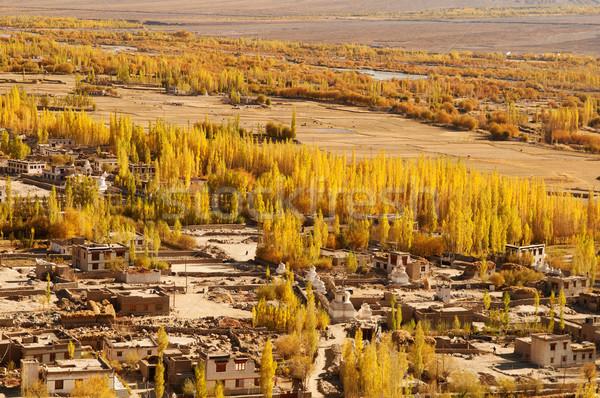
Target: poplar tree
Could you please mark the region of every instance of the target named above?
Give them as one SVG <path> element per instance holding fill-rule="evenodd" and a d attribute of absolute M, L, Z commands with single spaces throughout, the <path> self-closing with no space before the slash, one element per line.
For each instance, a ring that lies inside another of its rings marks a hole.
<path fill-rule="evenodd" d="M 272 347 L 271 340 L 267 339 L 264 346 L 261 358 L 260 376 L 261 382 L 261 391 L 264 397 L 268 398 L 272 398 L 273 394 L 273 380 L 277 366 L 277 362 L 273 361 L 272 352 Z"/>
<path fill-rule="evenodd" d="M 413 349 L 413 361 L 415 376 L 419 380 L 424 369 L 423 350 L 425 339 L 424 333 L 420 320 L 416 326 L 415 333 Z"/>

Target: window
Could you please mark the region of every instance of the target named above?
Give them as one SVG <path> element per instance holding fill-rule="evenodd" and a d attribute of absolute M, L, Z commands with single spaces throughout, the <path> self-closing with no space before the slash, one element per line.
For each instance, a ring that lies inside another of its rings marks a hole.
<path fill-rule="evenodd" d="M 577 354 L 573 355 L 573 360 L 576 361 L 577 359 L 577 355 L 575 355 Z"/>
<path fill-rule="evenodd" d="M 136 311 L 136 306 L 135 304 L 131 304 L 129 310 L 132 311 Z"/>
<path fill-rule="evenodd" d="M 563 349 L 566 350 L 568 345 L 568 342 L 563 342 Z"/>
<path fill-rule="evenodd" d="M 62 390 L 64 388 L 63 381 L 64 380 L 55 380 L 54 385 L 54 389 L 57 390 Z"/>
<path fill-rule="evenodd" d="M 235 370 L 238 371 L 244 371 L 246 367 L 246 362 L 244 361 L 236 361 L 235 364 Z"/>
<path fill-rule="evenodd" d="M 56 359 L 56 355 L 55 353 L 51 353 L 50 356 L 50 362 L 54 362 Z"/>
<path fill-rule="evenodd" d="M 577 286 L 577 281 L 574 281 L 573 284 L 573 288 L 576 288 Z"/>
<path fill-rule="evenodd" d="M 162 303 L 157 303 L 155 306 L 156 310 L 160 310 L 159 311 L 163 309 Z"/>
<path fill-rule="evenodd" d="M 117 357 L 122 357 L 123 356 L 123 352 L 121 351 L 117 351 Z"/>
<path fill-rule="evenodd" d="M 582 286 L 582 287 L 586 287 L 586 282 L 588 282 L 584 280 L 581 282 Z"/>
<path fill-rule="evenodd" d="M 148 356 L 152 355 L 152 350 L 147 350 L 147 354 Z"/>
<path fill-rule="evenodd" d="M 550 350 L 553 351 L 557 350 L 556 349 L 556 343 L 552 343 L 550 346 Z"/>
<path fill-rule="evenodd" d="M 216 371 L 219 372 L 226 372 L 227 362 L 216 362 Z"/>
<path fill-rule="evenodd" d="M 99 253 L 95 252 L 93 253 L 92 254 L 92 261 L 98 261 L 100 257 L 99 258 Z"/>
<path fill-rule="evenodd" d="M 569 288 L 569 284 L 570 283 L 566 282 L 564 284 L 564 289 L 568 289 Z"/>
<path fill-rule="evenodd" d="M 92 267 L 93 270 L 98 270 L 98 264 L 93 264 Z"/>
<path fill-rule="evenodd" d="M 259 378 L 255 378 L 254 381 L 254 385 L 256 386 L 260 386 L 260 380 Z"/>
<path fill-rule="evenodd" d="M 554 363 L 554 358 L 553 356 L 550 360 L 551 363 Z"/>
<path fill-rule="evenodd" d="M 562 357 L 562 362 L 563 364 L 567 362 L 567 357 L 565 356 Z"/>
<path fill-rule="evenodd" d="M 589 353 L 589 354 L 588 358 L 591 359 L 592 357 L 592 353 Z"/>
<path fill-rule="evenodd" d="M 144 311 L 148 311 L 148 304 L 143 304 Z"/>
<path fill-rule="evenodd" d="M 425 273 L 426 271 L 426 267 L 422 266 L 424 267 L 421 267 L 421 273 Z"/>
<path fill-rule="evenodd" d="M 244 386 L 244 380 L 242 379 L 236 379 L 236 388 L 243 388 Z"/>

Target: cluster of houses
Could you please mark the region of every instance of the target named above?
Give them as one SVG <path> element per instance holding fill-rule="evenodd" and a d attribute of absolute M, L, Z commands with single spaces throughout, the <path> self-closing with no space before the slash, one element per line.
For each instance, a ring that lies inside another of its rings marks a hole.
<path fill-rule="evenodd" d="M 50 329 L 27 332 L 0 332 L 0 366 L 6 366 L 11 362 L 21 364 L 21 384 L 25 389 L 42 380 L 51 395 L 68 395 L 74 388 L 77 381 L 87 380 L 97 376 L 108 378 L 110 385 L 118 397 L 126 397 L 130 394 L 117 376 L 112 364 L 117 363 L 137 364 L 144 381 L 153 381 L 159 354 L 157 342 L 153 337 L 143 336 L 111 337 L 105 336 L 86 341 L 86 346 L 66 331 Z M 162 361 L 165 367 L 165 379 L 167 388 L 176 388 L 186 379 L 193 378 L 195 366 L 201 361 L 205 363 L 205 374 L 208 390 L 212 389 L 218 381 L 222 382 L 230 395 L 255 394 L 260 392 L 260 377 L 255 363 L 248 355 L 216 352 L 194 352 L 193 347 L 194 339 L 174 338 L 162 353 Z M 101 355 L 94 355 L 95 348 L 100 348 Z"/>
<path fill-rule="evenodd" d="M 356 294 L 352 285 L 360 287 L 361 281 L 353 284 L 352 280 L 339 281 L 346 286 L 332 290 L 331 284 L 327 284 L 330 290 L 324 293 L 321 302 L 328 310 L 333 322 L 353 322 L 363 330 L 363 336 L 370 336 L 379 332 L 382 325 L 390 326 L 392 296 L 396 294 L 400 305 L 403 322 L 417 321 L 427 321 L 434 327 L 441 324 L 450 325 L 457 322 L 462 325 L 475 322 L 486 323 L 489 315 L 485 312 L 481 301 L 454 300 L 453 294 L 464 288 L 484 288 L 493 292 L 495 285 L 481 281 L 436 281 L 434 269 L 428 261 L 404 252 L 390 251 L 361 253 L 363 263 L 368 264 L 377 277 L 387 279 L 388 291 Z M 596 347 L 600 342 L 600 318 L 586 315 L 563 320 L 564 328 L 559 334 L 545 333 L 534 333 L 527 337 L 517 338 L 514 343 L 514 353 L 519 360 L 530 362 L 536 366 L 557 368 L 579 366 L 586 362 L 596 362 Z M 561 291 L 570 303 L 591 311 L 597 311 L 600 307 L 600 292 L 591 289 L 588 277 L 583 275 L 566 275 L 547 266 L 545 259 L 545 246 L 541 244 L 524 246 L 506 245 L 505 257 L 514 260 L 527 255 L 530 268 L 545 274 L 543 280 L 536 286 L 548 297 L 553 291 L 557 298 Z M 431 301 L 404 302 L 401 291 L 423 288 L 425 282 L 435 284 L 435 293 Z M 441 352 L 478 352 L 466 343 L 436 337 L 436 351 Z M 323 249 L 320 254 L 333 259 L 334 265 L 343 265 L 348 252 L 340 250 Z M 492 308 L 504 308 L 502 293 L 493 294 Z M 526 298 L 515 296 L 513 306 L 524 304 L 534 305 L 533 296 Z M 547 328 L 550 321 L 549 316 L 540 316 L 541 323 Z M 306 281 L 316 279 L 311 270 L 306 275 Z M 495 265 L 486 271 L 488 276 L 495 271 Z M 554 320 L 555 325 L 562 323 L 556 314 Z M 458 256 L 445 256 L 454 260 Z"/>

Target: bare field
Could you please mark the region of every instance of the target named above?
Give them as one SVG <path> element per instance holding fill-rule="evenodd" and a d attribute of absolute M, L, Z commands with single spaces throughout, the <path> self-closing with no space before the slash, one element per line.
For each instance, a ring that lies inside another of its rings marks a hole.
<path fill-rule="evenodd" d="M 127 89 L 119 88 L 122 98 L 96 97 L 97 111 L 88 113 L 93 117 L 100 118 L 107 122 L 115 108 L 121 113 L 130 115 L 133 120 L 145 124 L 160 117 L 170 122 L 181 124 L 193 123 L 208 116 L 210 121 L 226 121 L 239 115 L 242 126 L 256 130 L 258 124 L 264 125 L 268 120 L 290 124 L 293 105 L 297 110 L 298 140 L 303 143 L 350 155 L 354 147 L 358 157 L 374 156 L 383 151 L 388 155 L 398 155 L 406 158 L 424 156 L 459 158 L 467 165 L 482 171 L 491 172 L 496 171 L 506 176 L 535 177 L 544 179 L 548 185 L 588 191 L 600 184 L 596 179 L 600 176 L 600 156 L 515 141 L 503 142 L 490 141 L 484 134 L 422 124 L 393 114 L 373 112 L 357 107 L 336 105 L 300 100 L 273 99 L 273 106 L 269 109 L 250 106 L 237 109 L 226 103 L 224 97 L 199 96 L 195 97 L 166 95 L 156 90 Z M 47 93 L 64 95 L 74 88 L 74 76 L 49 76 L 63 81 L 68 84 L 24 84 L 26 92 L 40 95 Z M 2 73 L 0 78 L 23 79 L 20 74 Z M 12 85 L 1 83 L 0 92 L 4 92 Z"/>

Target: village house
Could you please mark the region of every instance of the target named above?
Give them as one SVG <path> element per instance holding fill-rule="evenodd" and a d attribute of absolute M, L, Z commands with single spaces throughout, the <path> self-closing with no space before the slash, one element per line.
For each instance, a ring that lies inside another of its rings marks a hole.
<path fill-rule="evenodd" d="M 332 266 L 344 266 L 347 258 L 350 253 L 350 250 L 339 250 L 321 247 L 320 251 L 320 255 L 323 257 L 332 259 Z M 371 257 L 368 253 L 355 252 L 356 259 L 359 266 L 362 264 L 369 265 L 371 262 Z"/>
<path fill-rule="evenodd" d="M 596 311 L 600 310 L 600 292 L 594 288 L 593 290 L 581 292 L 578 297 L 578 303 L 579 305 L 588 309 L 592 311 Z"/>
<path fill-rule="evenodd" d="M 536 268 L 544 264 L 545 258 L 545 244 L 535 244 L 531 245 L 521 246 L 506 244 L 505 249 L 505 253 L 507 256 L 514 255 L 520 257 L 524 254 L 529 254 L 533 257 L 533 262 L 532 266 L 536 267 Z"/>
<path fill-rule="evenodd" d="M 25 387 L 30 387 L 39 379 L 44 380 L 51 396 L 56 395 L 68 395 L 74 388 L 77 381 L 81 382 L 89 379 L 93 377 L 107 377 L 109 381 L 110 387 L 118 397 L 128 397 L 127 389 L 120 383 L 110 365 L 101 358 L 88 358 L 84 359 L 57 360 L 55 364 L 40 365 L 36 360 L 22 362 L 22 382 Z"/>
<path fill-rule="evenodd" d="M 129 248 L 123 244 L 115 243 L 106 244 L 98 243 L 88 243 L 90 244 L 77 245 L 73 246 L 72 253 L 72 266 L 83 271 L 97 271 L 110 269 L 112 264 L 122 266 L 129 263 Z"/>
<path fill-rule="evenodd" d="M 103 352 L 108 360 L 113 361 L 126 362 L 130 361 L 137 363 L 139 359 L 150 356 L 157 355 L 158 347 L 156 343 L 150 338 L 141 338 L 129 340 L 105 337 L 103 341 Z"/>
<path fill-rule="evenodd" d="M 103 172 L 105 171 L 110 172 L 115 170 L 118 166 L 118 159 L 116 158 L 96 158 L 93 163 L 94 170 L 97 172 Z"/>
<path fill-rule="evenodd" d="M 252 394 L 260 394 L 260 374 L 256 368 L 254 361 L 247 356 L 224 353 L 210 353 L 205 355 L 205 372 L 207 387 L 209 391 L 213 389 L 217 381 L 221 381 L 227 394 L 231 395 Z"/>
<path fill-rule="evenodd" d="M 46 163 L 42 161 L 26 160 L 12 159 L 8 160 L 7 172 L 10 174 L 20 174 L 37 175 L 42 174 L 46 166 Z"/>
<path fill-rule="evenodd" d="M 575 275 L 577 276 L 548 276 L 546 280 L 546 289 L 549 293 L 553 291 L 557 298 L 561 290 L 564 292 L 565 297 L 578 297 L 583 292 L 588 291 L 588 278 L 585 276 Z"/>
<path fill-rule="evenodd" d="M 136 315 L 169 315 L 170 309 L 170 299 L 168 294 L 158 289 L 149 290 L 122 291 L 117 293 L 116 300 L 116 310 L 119 316 Z"/>
<path fill-rule="evenodd" d="M 543 333 L 533 334 L 529 337 L 519 338 L 515 339 L 515 346 L 514 350 L 515 354 L 520 355 L 523 360 L 531 362 L 538 366 L 545 367 L 549 366 L 560 367 L 567 367 L 580 366 L 586 362 L 590 362 L 594 363 L 596 359 L 596 353 L 594 344 L 590 343 L 578 344 L 571 342 L 570 336 L 566 335 L 558 335 Z"/>
<path fill-rule="evenodd" d="M 67 178 L 72 177 L 78 174 L 76 167 L 72 164 L 66 165 L 56 166 L 54 165 L 49 168 L 45 168 L 42 173 L 42 177 L 47 180 L 57 183 L 64 182 Z"/>
<path fill-rule="evenodd" d="M 117 272 L 116 280 L 123 283 L 132 284 L 156 284 L 160 283 L 161 275 L 160 270 L 151 270 L 140 268 L 129 268 L 124 270 Z"/>
<path fill-rule="evenodd" d="M 145 239 L 143 235 L 139 233 L 135 232 L 125 232 L 121 233 L 117 232 L 109 232 L 109 239 L 112 241 L 121 243 L 129 247 L 133 244 L 136 250 L 141 251 L 145 249 Z"/>
<path fill-rule="evenodd" d="M 0 352 L 4 354 L 4 363 L 10 362 L 19 363 L 19 360 L 35 360 L 40 364 L 51 364 L 58 360 L 69 358 L 68 349 L 69 342 L 72 342 L 74 346 L 73 358 L 81 358 L 81 345 L 78 340 L 74 338 L 66 332 L 59 330 L 38 330 L 31 332 L 4 332 L 0 344 Z"/>
<path fill-rule="evenodd" d="M 444 307 L 440 305 L 431 305 L 427 307 L 417 307 L 413 309 L 412 313 L 416 322 L 427 320 L 433 325 L 437 325 L 441 324 L 452 325 L 456 318 L 462 324 L 473 322 L 474 313 L 472 309 L 458 306 Z"/>
<path fill-rule="evenodd" d="M 73 139 L 71 138 L 48 138 L 47 143 L 53 148 L 59 147 L 61 146 L 70 147 L 74 145 L 75 143 Z"/>
<path fill-rule="evenodd" d="M 374 268 L 383 270 L 390 274 L 395 267 L 402 266 L 406 267 L 411 261 L 410 254 L 403 252 L 385 252 L 375 255 L 373 259 L 374 263 Z"/>
<path fill-rule="evenodd" d="M 422 261 L 411 261 L 406 266 L 406 271 L 411 281 L 416 281 L 421 279 L 425 276 L 429 274 L 429 263 Z"/>
<path fill-rule="evenodd" d="M 155 172 L 155 163 L 148 164 L 136 163 L 129 163 L 129 170 L 131 174 L 144 180 L 149 180 L 154 178 Z"/>
<path fill-rule="evenodd" d="M 74 237 L 67 239 L 51 239 L 50 242 L 49 252 L 57 254 L 66 255 L 72 255 L 72 247 L 75 245 L 81 245 L 85 243 L 85 238 L 79 237 Z"/>

